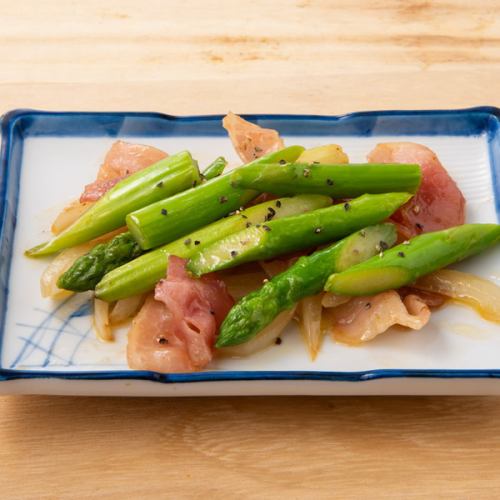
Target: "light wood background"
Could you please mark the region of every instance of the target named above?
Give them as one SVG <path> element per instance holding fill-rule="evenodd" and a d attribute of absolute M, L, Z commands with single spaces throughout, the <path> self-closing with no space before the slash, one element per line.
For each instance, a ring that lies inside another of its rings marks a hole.
<path fill-rule="evenodd" d="M 71 110 L 156 110 L 175 114 L 237 112 L 341 113 L 364 109 L 461 107 L 484 104 L 500 105 L 500 1 L 346 0 L 160 1 L 0 0 L 0 112 L 17 107 Z M 0 498 L 16 498 L 496 498 L 500 487 L 500 400 L 496 398 L 235 398 L 169 400 L 26 397 L 0 397 Z"/>

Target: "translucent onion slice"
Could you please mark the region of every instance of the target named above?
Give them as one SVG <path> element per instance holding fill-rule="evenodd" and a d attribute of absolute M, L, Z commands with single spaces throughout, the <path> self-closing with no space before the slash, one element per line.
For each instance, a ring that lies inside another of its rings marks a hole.
<path fill-rule="evenodd" d="M 292 309 L 284 311 L 277 316 L 272 322 L 257 335 L 247 342 L 239 345 L 218 349 L 217 353 L 222 355 L 236 357 L 242 357 L 250 355 L 267 347 L 276 343 L 276 341 L 291 320 L 295 312 L 295 306 Z"/>
<path fill-rule="evenodd" d="M 109 342 L 114 340 L 114 336 L 111 329 L 110 324 L 109 312 L 110 310 L 110 304 L 107 302 L 98 299 L 94 299 L 94 308 L 93 325 L 97 335 L 101 340 Z"/>
<path fill-rule="evenodd" d="M 418 280 L 412 287 L 423 290 L 444 295 L 456 301 L 472 307 L 484 318 L 489 321 L 500 322 L 500 287 L 492 282 L 474 275 L 454 270 L 444 269 L 426 276 Z"/>
<path fill-rule="evenodd" d="M 233 272 L 232 274 L 226 273 L 221 276 L 228 289 L 229 293 L 235 300 L 239 300 L 239 299 L 262 286 L 263 280 L 267 279 L 267 275 L 262 270 L 258 270 L 254 272 Z"/>
<path fill-rule="evenodd" d="M 276 260 L 264 261 L 259 261 L 259 264 L 262 268 L 269 278 L 271 278 L 285 271 L 289 267 L 289 263 L 285 260 L 275 259 Z"/>
<path fill-rule="evenodd" d="M 323 294 L 321 305 L 326 308 L 333 308 L 348 302 L 352 298 L 348 296 L 338 295 L 328 292 Z"/>
<path fill-rule="evenodd" d="M 89 208 L 93 205 L 93 202 L 84 202 L 82 203 L 78 200 L 74 200 L 65 207 L 58 215 L 51 226 L 51 230 L 53 234 L 57 235 L 60 233 L 72 224 Z"/>
<path fill-rule="evenodd" d="M 140 308 L 144 302 L 145 298 L 145 294 L 140 294 L 117 301 L 111 312 L 109 316 L 110 324 L 112 325 L 116 325 L 125 321 L 135 315 Z"/>
<path fill-rule="evenodd" d="M 298 318 L 300 331 L 308 349 L 311 360 L 315 359 L 321 347 L 324 335 L 321 327 L 322 313 L 323 310 L 322 305 L 323 294 L 317 294 L 319 295 L 304 298 L 299 304 L 298 309 Z"/>

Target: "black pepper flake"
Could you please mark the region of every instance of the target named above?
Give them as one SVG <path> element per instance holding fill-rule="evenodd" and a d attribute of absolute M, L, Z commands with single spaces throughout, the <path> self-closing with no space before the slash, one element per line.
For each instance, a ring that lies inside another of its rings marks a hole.
<path fill-rule="evenodd" d="M 281 337 L 277 337 L 275 341 L 276 346 L 277 345 L 281 345 L 282 344 L 282 340 Z"/>
<path fill-rule="evenodd" d="M 242 218 L 247 219 L 248 219 L 248 216 L 244 214 L 241 214 Z"/>
<path fill-rule="evenodd" d="M 238 252 L 234 250 L 233 249 L 230 253 L 231 257 L 234 258 L 238 255 Z"/>
<path fill-rule="evenodd" d="M 321 227 L 318 227 L 314 229 L 314 233 L 318 234 L 321 233 L 322 229 Z"/>
<path fill-rule="evenodd" d="M 334 181 L 333 180 L 328 178 L 327 180 L 326 178 L 326 184 L 330 186 L 333 186 L 334 185 Z"/>
<path fill-rule="evenodd" d="M 168 212 L 167 209 L 163 208 L 161 210 L 161 214 L 165 216 L 169 213 Z"/>
<path fill-rule="evenodd" d="M 245 228 L 248 228 L 252 226 L 252 223 L 251 222 L 247 222 L 245 226 L 247 227 Z"/>
<path fill-rule="evenodd" d="M 195 240 L 194 243 L 194 245 L 199 245 L 200 243 L 200 241 L 199 240 Z"/>
<path fill-rule="evenodd" d="M 344 210 L 346 211 L 350 210 L 351 206 L 350 204 L 346 202 L 344 205 Z"/>
<path fill-rule="evenodd" d="M 379 243 L 379 246 L 382 251 L 388 250 L 389 246 L 386 241 L 381 240 Z"/>
<path fill-rule="evenodd" d="M 254 149 L 255 152 L 259 153 L 263 152 L 262 148 L 261 148 L 257 146 L 255 146 Z"/>
<path fill-rule="evenodd" d="M 363 230 L 362 229 L 359 233 L 361 237 L 365 238 L 366 236 L 366 232 Z"/>
<path fill-rule="evenodd" d="M 279 200 L 277 200 L 275 204 L 277 208 L 280 208 L 282 205 L 281 201 Z"/>
<path fill-rule="evenodd" d="M 308 168 L 304 168 L 303 171 L 303 176 L 307 178 L 310 176 L 310 169 Z"/>
<path fill-rule="evenodd" d="M 192 187 L 196 187 L 197 185 L 197 180 L 194 180 L 192 184 Z"/>
<path fill-rule="evenodd" d="M 400 257 L 404 258 L 405 257 L 405 253 L 401 251 L 396 254 Z"/>
<path fill-rule="evenodd" d="M 189 238 L 185 240 L 184 243 L 186 245 L 190 245 L 191 243 L 191 239 Z"/>
<path fill-rule="evenodd" d="M 270 232 L 271 230 L 271 228 L 270 227 L 266 225 L 262 225 L 262 227 L 265 231 Z"/>
<path fill-rule="evenodd" d="M 280 159 L 279 162 L 280 165 L 284 165 L 288 162 L 286 160 L 282 159 Z"/>
<path fill-rule="evenodd" d="M 262 226 L 260 224 L 256 224 L 255 227 L 259 228 Z"/>
<path fill-rule="evenodd" d="M 221 203 L 222 204 L 227 202 L 228 200 L 229 199 L 225 196 L 221 196 L 220 198 L 219 196 L 219 203 Z"/>
<path fill-rule="evenodd" d="M 215 315 L 215 311 L 211 309 L 210 311 L 209 311 L 211 315 Z"/>
<path fill-rule="evenodd" d="M 311 163 L 316 165 L 321 163 L 318 161 L 314 161 Z"/>
<path fill-rule="evenodd" d="M 364 307 L 366 308 L 364 309 L 369 309 L 371 308 L 371 304 L 372 303 L 368 302 L 366 303 L 365 303 Z"/>
<path fill-rule="evenodd" d="M 423 230 L 423 225 L 419 223 L 416 223 L 415 225 L 417 229 L 422 230 Z"/>
<path fill-rule="evenodd" d="M 266 221 L 271 221 L 275 215 L 276 213 L 274 209 L 270 207 L 268 209 L 268 213 L 265 218 Z"/>
<path fill-rule="evenodd" d="M 157 183 L 156 186 L 158 188 L 164 187 L 163 186 L 163 181 L 161 181 Z"/>
<path fill-rule="evenodd" d="M 157 339 L 158 343 L 163 345 L 168 343 L 168 339 L 167 339 L 164 337 L 160 337 Z"/>

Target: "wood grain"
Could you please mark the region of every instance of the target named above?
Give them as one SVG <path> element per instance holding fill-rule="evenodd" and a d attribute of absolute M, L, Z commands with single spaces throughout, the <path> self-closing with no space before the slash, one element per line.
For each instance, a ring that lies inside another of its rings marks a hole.
<path fill-rule="evenodd" d="M 237 112 L 341 113 L 363 109 L 463 107 L 482 104 L 499 105 L 500 57 L 500 1 L 346 0 L 248 1 L 220 0 L 133 1 L 129 0 L 83 1 L 34 0 L 18 2 L 0 0 L 0 112 L 17 107 L 84 110 L 156 110 L 175 114 Z M 370 498 L 496 498 L 499 487 L 500 401 L 496 398 L 241 398 L 149 400 L 145 399 L 17 397 L 0 397 L 0 488 L 2 498 Z"/>

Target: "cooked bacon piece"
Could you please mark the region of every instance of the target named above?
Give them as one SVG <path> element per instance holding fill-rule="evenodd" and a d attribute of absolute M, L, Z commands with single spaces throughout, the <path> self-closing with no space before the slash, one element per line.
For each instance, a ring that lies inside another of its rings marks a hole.
<path fill-rule="evenodd" d="M 419 297 L 426 305 L 432 308 L 436 308 L 439 307 L 445 303 L 447 299 L 445 296 L 435 293 L 417 289 L 410 287 L 399 288 L 398 291 L 403 300 L 407 295 L 415 295 Z"/>
<path fill-rule="evenodd" d="M 146 300 L 142 308 L 134 319 L 128 335 L 127 360 L 130 368 L 140 370 L 148 370 L 160 372 L 174 372 L 193 371 L 195 368 L 190 359 L 184 342 L 180 339 L 169 329 L 171 322 L 170 313 L 163 303 L 155 300 L 151 293 Z"/>
<path fill-rule="evenodd" d="M 94 202 L 100 199 L 106 192 L 117 184 L 123 178 L 114 178 L 116 179 L 104 180 L 101 181 L 97 180 L 90 184 L 86 185 L 83 193 L 80 198 L 80 203 Z"/>
<path fill-rule="evenodd" d="M 156 148 L 139 144 L 133 144 L 122 141 L 116 141 L 109 150 L 99 170 L 96 181 L 86 186 L 84 191 L 80 198 L 80 202 L 97 201 L 106 192 L 121 180 L 128 176 L 153 164 L 168 156 L 166 153 Z"/>
<path fill-rule="evenodd" d="M 410 142 L 380 143 L 368 154 L 368 161 L 375 163 L 415 163 L 420 165 L 422 169 L 422 182 L 417 194 L 391 217 L 397 224 L 402 239 L 408 239 L 423 232 L 435 231 L 463 224 L 465 220 L 465 199 L 457 185 L 440 162 L 434 152 L 425 146 Z"/>
<path fill-rule="evenodd" d="M 342 342 L 353 344 L 357 344 L 371 340 L 395 324 L 418 330 L 425 326 L 430 317 L 429 307 L 417 296 L 412 294 L 408 295 L 402 300 L 397 291 L 391 290 L 373 296 L 361 297 L 354 297 L 348 302 L 331 309 L 328 315 L 331 321 L 330 326 L 334 338 Z"/>
<path fill-rule="evenodd" d="M 167 278 L 160 281 L 155 288 L 154 298 L 150 297 L 134 320 L 129 335 L 127 354 L 129 366 L 135 369 L 143 369 L 166 372 L 191 371 L 204 368 L 213 358 L 213 349 L 218 329 L 234 302 L 222 281 L 213 275 L 206 275 L 199 279 L 194 279 L 187 274 L 184 260 L 170 255 Z"/>
<path fill-rule="evenodd" d="M 272 152 L 278 151 L 284 148 L 284 144 L 277 131 L 272 129 L 266 129 L 247 121 L 234 113 L 230 112 L 223 118 L 223 126 L 227 131 L 235 149 L 242 161 L 246 163 L 254 160 Z"/>

